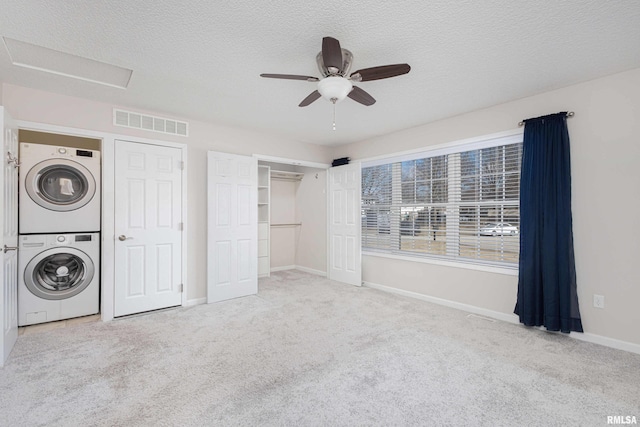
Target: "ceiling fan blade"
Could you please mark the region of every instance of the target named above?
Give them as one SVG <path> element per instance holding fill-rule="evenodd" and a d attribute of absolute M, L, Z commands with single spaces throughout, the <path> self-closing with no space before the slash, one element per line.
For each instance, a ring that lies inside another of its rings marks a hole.
<path fill-rule="evenodd" d="M 321 97 L 321 94 L 316 90 L 306 97 L 299 105 L 299 107 L 304 107 L 309 105 Z"/>
<path fill-rule="evenodd" d="M 395 65 L 390 65 L 374 67 L 358 70 L 351 74 L 350 78 L 355 81 L 368 81 L 388 78 L 406 74 L 412 69 L 408 64 L 393 64 Z"/>
<path fill-rule="evenodd" d="M 297 75 L 279 74 L 260 74 L 261 77 L 270 78 L 285 79 L 300 80 L 304 80 L 312 82 L 316 82 L 319 81 L 319 78 L 310 76 Z"/>
<path fill-rule="evenodd" d="M 324 66 L 328 69 L 332 67 L 336 69 L 328 71 L 338 73 L 342 68 L 343 63 L 342 58 L 342 50 L 340 44 L 338 40 L 331 37 L 324 37 L 322 44 L 322 54 Z"/>
<path fill-rule="evenodd" d="M 353 86 L 353 89 L 347 96 L 355 101 L 364 105 L 369 106 L 373 105 L 376 101 L 372 96 L 365 91 L 360 88 L 356 86 Z"/>

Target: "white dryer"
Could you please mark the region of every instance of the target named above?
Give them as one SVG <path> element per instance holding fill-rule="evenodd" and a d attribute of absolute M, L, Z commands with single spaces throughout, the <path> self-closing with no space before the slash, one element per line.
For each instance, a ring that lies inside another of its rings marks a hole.
<path fill-rule="evenodd" d="M 67 147 L 27 143 L 20 143 L 20 160 L 19 227 L 19 234 L 42 233 L 100 232 L 101 199 L 100 194 L 100 151 Z"/>
<path fill-rule="evenodd" d="M 99 313 L 99 277 L 100 233 L 74 234 L 55 234 L 21 235 L 19 239 L 18 321 L 19 326 L 54 321 Z"/>

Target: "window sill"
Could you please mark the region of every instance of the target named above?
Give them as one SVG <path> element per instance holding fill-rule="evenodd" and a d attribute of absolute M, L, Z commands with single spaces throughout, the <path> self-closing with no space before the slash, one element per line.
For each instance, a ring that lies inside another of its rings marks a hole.
<path fill-rule="evenodd" d="M 518 265 L 511 267 L 490 265 L 461 262 L 418 256 L 405 255 L 363 250 L 362 255 L 407 261 L 439 265 L 444 266 L 474 270 L 506 275 L 518 276 Z"/>

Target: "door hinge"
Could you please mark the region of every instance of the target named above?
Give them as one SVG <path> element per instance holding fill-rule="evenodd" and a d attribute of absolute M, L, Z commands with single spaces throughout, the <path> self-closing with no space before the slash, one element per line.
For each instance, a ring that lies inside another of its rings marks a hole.
<path fill-rule="evenodd" d="M 182 222 L 181 221 L 178 225 L 178 229 L 179 231 L 183 231 L 184 229 L 184 223 Z"/>
<path fill-rule="evenodd" d="M 9 164 L 13 164 L 14 168 L 15 169 L 19 168 L 20 164 L 18 157 L 13 155 L 11 152 L 12 151 L 7 151 L 7 163 Z"/>
<path fill-rule="evenodd" d="M 179 163 L 180 167 L 180 170 L 184 170 L 185 166 L 185 162 L 184 161 L 180 161 Z"/>
<path fill-rule="evenodd" d="M 183 293 L 184 291 L 184 286 L 183 284 L 179 284 L 179 287 L 178 288 L 180 293 Z"/>

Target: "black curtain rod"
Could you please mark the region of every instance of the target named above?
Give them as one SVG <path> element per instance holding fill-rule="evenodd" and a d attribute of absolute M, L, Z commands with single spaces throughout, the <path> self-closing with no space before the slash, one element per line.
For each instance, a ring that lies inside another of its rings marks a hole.
<path fill-rule="evenodd" d="M 574 116 L 575 114 L 572 110 L 571 112 L 567 112 L 566 117 L 568 117 L 569 118 Z M 522 122 L 521 120 L 518 124 L 519 127 L 524 126 L 525 122 L 524 119 Z"/>

